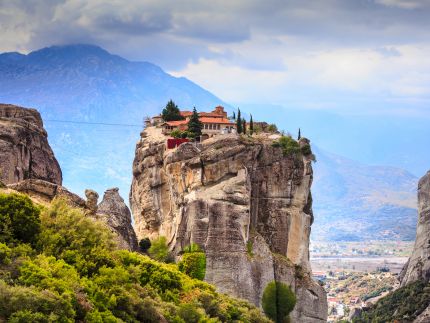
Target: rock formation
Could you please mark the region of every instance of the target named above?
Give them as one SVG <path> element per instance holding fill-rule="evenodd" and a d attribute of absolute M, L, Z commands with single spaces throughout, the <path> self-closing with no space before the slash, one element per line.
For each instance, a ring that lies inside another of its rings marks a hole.
<path fill-rule="evenodd" d="M 415 244 L 412 254 L 400 275 L 401 279 L 401 287 L 418 280 L 423 280 L 430 281 L 430 171 L 428 171 L 426 175 L 421 178 L 418 184 L 418 219 Z"/>
<path fill-rule="evenodd" d="M 89 189 L 86 189 L 85 191 L 85 195 L 87 199 L 85 206 L 86 206 L 87 211 L 87 215 L 95 217 L 98 209 L 98 204 L 97 206 L 99 196 L 98 193 L 93 190 Z"/>
<path fill-rule="evenodd" d="M 86 208 L 86 202 L 82 198 L 75 194 L 69 191 L 61 185 L 54 184 L 43 180 L 35 179 L 27 179 L 16 183 L 7 185 L 7 187 L 14 190 L 19 192 L 24 193 L 37 200 L 43 203 L 47 203 L 51 202 L 54 198 L 58 197 L 65 198 L 69 202 L 72 207 Z"/>
<path fill-rule="evenodd" d="M 39 179 L 59 185 L 62 183 L 62 175 L 60 167 L 49 145 L 46 132 L 39 112 L 33 109 L 28 109 L 12 105 L 0 104 L 0 179 L 6 184 L 15 183 L 25 179 Z"/>
<path fill-rule="evenodd" d="M 272 147 L 273 140 L 265 137 L 255 138 L 243 138 L 237 135 L 224 135 L 209 139 L 197 147 L 190 143 L 183 144 L 176 149 L 166 150 L 165 139 L 156 128 L 149 127 L 141 135 L 141 140 L 137 143 L 135 159 L 133 165 L 133 180 L 130 195 L 130 201 L 138 238 L 165 236 L 171 249 L 176 255 L 188 244 L 197 243 L 206 252 L 207 262 L 205 280 L 217 286 L 218 290 L 245 299 L 260 306 L 263 290 L 269 282 L 275 280 L 289 284 L 296 294 L 298 301 L 291 315 L 294 322 L 325 322 L 327 317 L 327 304 L 324 289 L 310 278 L 309 247 L 310 228 L 313 221 L 311 193 L 312 173 L 311 160 L 298 155 L 284 156 L 280 147 Z"/>
<path fill-rule="evenodd" d="M 135 232 L 132 226 L 130 210 L 124 202 L 123 198 L 119 195 L 118 188 L 112 188 L 105 191 L 102 202 L 98 205 L 97 216 L 105 220 L 110 228 L 118 235 L 119 247 L 122 249 L 127 249 L 133 251 L 137 250 L 138 244 Z"/>

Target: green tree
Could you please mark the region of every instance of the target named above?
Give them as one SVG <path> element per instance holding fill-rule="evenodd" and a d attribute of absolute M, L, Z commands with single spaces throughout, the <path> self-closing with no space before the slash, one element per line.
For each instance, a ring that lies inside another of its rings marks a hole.
<path fill-rule="evenodd" d="M 181 260 L 178 264 L 178 269 L 182 272 L 193 278 L 200 279 L 198 280 L 203 280 L 205 276 L 206 268 L 206 258 L 205 254 L 197 244 L 193 243 L 191 245 L 184 248 L 183 251 L 183 255 Z"/>
<path fill-rule="evenodd" d="M 188 132 L 193 134 L 194 136 L 193 135 L 194 138 L 199 136 L 203 133 L 202 132 L 203 125 L 199 119 L 199 116 L 197 112 L 195 106 L 193 109 L 193 112 L 188 122 Z"/>
<path fill-rule="evenodd" d="M 141 252 L 146 253 L 151 246 L 151 242 L 149 238 L 146 237 L 146 238 L 141 239 L 139 242 L 139 248 Z"/>
<path fill-rule="evenodd" d="M 266 287 L 263 293 L 262 301 L 262 305 L 263 309 L 267 316 L 277 323 L 283 323 L 288 322 L 289 318 L 288 317 L 289 313 L 293 310 L 296 303 L 296 298 L 290 287 L 282 282 L 272 281 Z"/>
<path fill-rule="evenodd" d="M 301 138 L 301 130 L 299 127 L 298 136 L 298 140 L 302 139 Z"/>
<path fill-rule="evenodd" d="M 242 131 L 245 135 L 247 132 L 247 126 L 245 118 L 242 118 Z"/>
<path fill-rule="evenodd" d="M 40 209 L 26 196 L 18 194 L 0 194 L 0 242 L 11 243 L 19 242 L 30 243 L 35 243 L 37 236 L 40 231 Z"/>
<path fill-rule="evenodd" d="M 238 110 L 236 122 L 237 132 L 238 134 L 242 133 L 242 121 L 240 109 L 238 107 Z"/>
<path fill-rule="evenodd" d="M 254 127 L 252 113 L 250 116 L 249 128 L 251 136 L 252 135 L 254 131 Z"/>
<path fill-rule="evenodd" d="M 160 236 L 160 237 L 152 241 L 151 246 L 148 250 L 148 254 L 154 259 L 158 261 L 167 262 L 169 259 L 169 252 L 166 237 L 162 236 Z"/>
<path fill-rule="evenodd" d="M 171 121 L 182 120 L 186 119 L 180 114 L 180 111 L 177 105 L 171 100 L 169 100 L 166 106 L 162 111 L 162 117 L 164 121 Z"/>
<path fill-rule="evenodd" d="M 236 115 L 234 111 L 233 112 L 233 117 L 232 117 L 235 121 L 236 119 Z"/>

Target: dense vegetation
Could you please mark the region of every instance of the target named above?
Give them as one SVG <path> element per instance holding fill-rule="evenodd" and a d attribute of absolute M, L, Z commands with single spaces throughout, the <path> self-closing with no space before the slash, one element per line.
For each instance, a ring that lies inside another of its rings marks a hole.
<path fill-rule="evenodd" d="M 430 284 L 423 281 L 418 281 L 398 289 L 395 291 L 382 298 L 368 311 L 364 312 L 357 318 L 353 320 L 354 323 L 381 322 L 392 322 L 396 321 L 403 322 L 411 322 L 426 308 L 430 305 Z"/>
<path fill-rule="evenodd" d="M 315 161 L 315 157 L 312 152 L 311 147 L 309 143 L 304 143 L 301 147 L 299 143 L 299 142 L 294 139 L 289 135 L 286 136 L 284 135 L 272 144 L 275 147 L 281 147 L 283 151 L 284 156 L 294 155 L 299 153 L 306 157 L 311 158 L 311 160 Z"/>
<path fill-rule="evenodd" d="M 206 256 L 204 252 L 200 248 L 197 244 L 193 244 L 188 247 L 184 249 L 181 261 L 177 264 L 180 271 L 190 276 L 190 277 L 202 280 L 204 279 L 206 271 Z"/>
<path fill-rule="evenodd" d="M 158 322 L 166 320 L 170 322 L 232 322 L 237 320 L 247 322 L 269 322 L 259 310 L 247 303 L 216 293 L 214 287 L 199 280 L 193 279 L 178 270 L 177 265 L 161 263 L 140 254 L 116 249 L 114 236 L 104 223 L 87 217 L 78 209 L 71 208 L 62 200 L 55 201 L 47 208 L 41 210 L 23 195 L 0 195 L 0 206 L 8 205 L 7 211 L 3 208 L 0 212 L 2 218 L 13 217 L 19 214 L 24 220 L 28 215 L 28 221 L 37 223 L 35 215 L 40 213 L 38 226 L 33 226 L 23 234 L 15 235 L 10 225 L 1 227 L 1 236 L 6 237 L 0 244 L 0 322 Z M 150 250 L 164 254 L 163 241 L 152 242 Z"/>
<path fill-rule="evenodd" d="M 263 294 L 262 301 L 262 306 L 267 316 L 277 323 L 284 323 L 289 322 L 289 313 L 294 309 L 296 302 L 296 298 L 293 292 L 287 284 L 275 281 L 271 281 L 266 287 Z"/>

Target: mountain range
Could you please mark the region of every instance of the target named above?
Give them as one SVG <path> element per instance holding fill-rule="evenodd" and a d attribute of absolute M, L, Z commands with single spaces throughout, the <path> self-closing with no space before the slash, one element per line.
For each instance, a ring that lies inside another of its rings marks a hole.
<path fill-rule="evenodd" d="M 49 137 L 49 141 L 63 170 L 65 186 L 82 196 L 85 188 L 92 188 L 100 193 L 110 187 L 119 186 L 122 197 L 128 195 L 131 179 L 131 169 L 135 145 L 143 126 L 143 118 L 160 112 L 169 99 L 173 99 L 181 109 L 189 109 L 194 106 L 204 111 L 221 104 L 231 111 L 231 106 L 214 95 L 186 78 L 173 77 L 154 64 L 146 62 L 132 62 L 92 45 L 51 46 L 25 55 L 18 53 L 0 53 L 0 102 L 36 108 L 41 112 Z M 415 204 L 416 178 L 408 172 L 395 167 L 369 166 L 313 147 L 318 160 L 315 164 L 314 201 L 315 223 L 312 236 L 313 240 L 350 240 L 394 238 L 399 239 L 413 239 L 415 234 L 416 212 Z M 270 116 L 260 110 L 261 118 L 276 118 L 275 122 L 283 128 L 290 126 L 287 121 L 292 119 L 290 114 L 287 118 Z M 317 142 L 323 135 L 309 131 L 306 135 Z M 318 125 L 317 119 L 311 128 L 324 129 L 327 125 Z M 302 115 L 297 113 L 296 118 Z"/>

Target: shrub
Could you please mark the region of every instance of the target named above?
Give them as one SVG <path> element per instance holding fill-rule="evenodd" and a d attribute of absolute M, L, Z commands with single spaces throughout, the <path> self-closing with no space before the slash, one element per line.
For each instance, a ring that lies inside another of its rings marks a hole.
<path fill-rule="evenodd" d="M 287 156 L 296 154 L 300 152 L 300 147 L 297 141 L 295 140 L 290 136 L 282 136 L 279 140 L 273 143 L 272 146 L 275 147 L 282 147 L 284 157 L 285 156 Z"/>
<path fill-rule="evenodd" d="M 271 124 L 267 127 L 267 131 L 270 132 L 274 133 L 278 131 L 277 126 L 275 124 Z"/>
<path fill-rule="evenodd" d="M 288 321 L 288 317 L 289 313 L 293 310 L 296 303 L 296 298 L 289 286 L 283 283 L 275 281 L 271 281 L 266 287 L 263 294 L 262 301 L 262 305 L 263 309 L 267 316 L 277 323 L 282 323 Z"/>
<path fill-rule="evenodd" d="M 190 253 L 185 253 L 182 257 L 181 261 L 178 264 L 178 269 L 182 272 L 193 278 L 200 279 L 198 280 L 203 280 L 205 276 L 206 266 L 206 257 L 204 252 L 192 252 Z"/>
<path fill-rule="evenodd" d="M 32 203 L 32 202 L 27 196 L 16 194 L 0 194 L 0 242 L 11 243 L 21 242 L 28 243 L 34 243 L 40 231 L 40 217 L 39 219 L 40 209 Z"/>
<path fill-rule="evenodd" d="M 90 276 L 97 272 L 100 267 L 113 265 L 113 260 L 109 253 L 114 250 L 116 246 L 113 234 L 107 227 L 105 223 L 85 216 L 81 210 L 69 207 L 67 203 L 63 200 L 57 200 L 52 203 L 50 208 L 45 210 L 41 214 L 42 228 L 37 245 L 38 249 L 46 254 L 62 259 L 67 263 L 75 267 L 80 274 Z"/>
<path fill-rule="evenodd" d="M 170 134 L 171 137 L 176 138 L 181 138 L 182 132 L 178 129 L 174 129 L 176 130 L 173 130 Z"/>
<path fill-rule="evenodd" d="M 6 265 L 10 263 L 11 250 L 6 244 L 2 243 L 0 243 L 0 264 L 4 264 Z"/>
<path fill-rule="evenodd" d="M 162 236 L 152 241 L 151 247 L 148 250 L 149 255 L 154 259 L 158 261 L 167 262 L 168 262 L 170 257 L 166 239 L 166 237 Z"/>
<path fill-rule="evenodd" d="M 141 239 L 139 243 L 139 248 L 141 252 L 146 253 L 151 246 L 151 242 L 149 238 L 143 238 L 145 239 Z"/>

